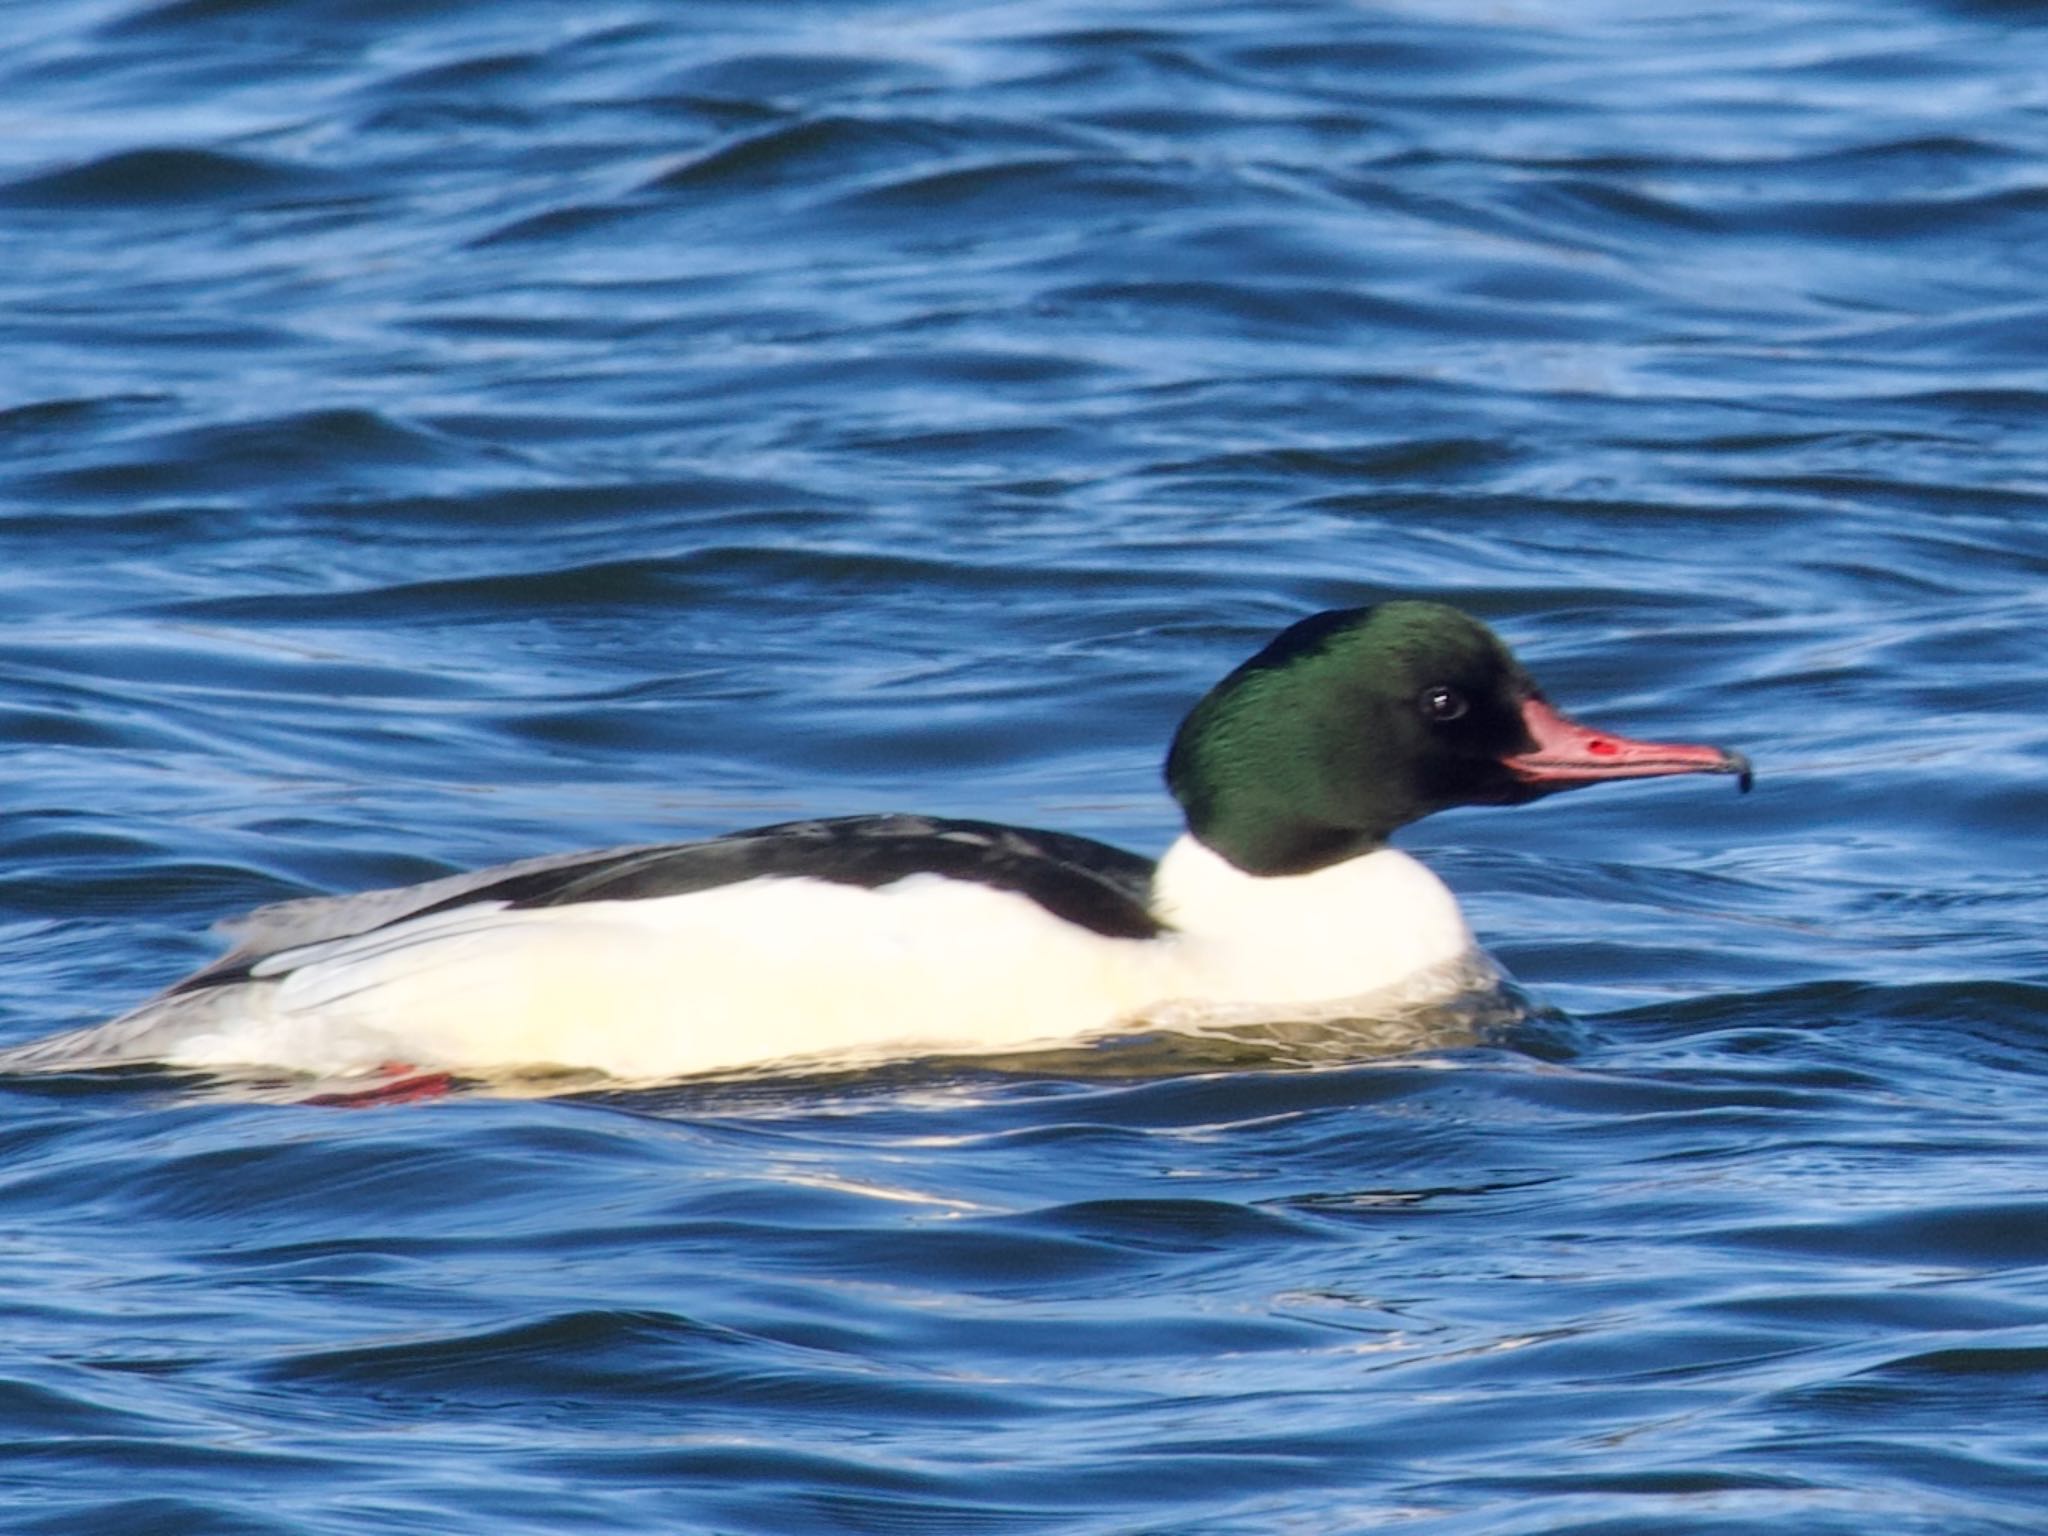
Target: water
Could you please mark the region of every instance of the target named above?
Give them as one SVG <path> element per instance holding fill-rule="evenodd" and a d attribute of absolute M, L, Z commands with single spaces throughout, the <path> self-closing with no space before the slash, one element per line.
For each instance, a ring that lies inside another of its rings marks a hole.
<path fill-rule="evenodd" d="M 1410 832 L 1542 1011 L 1486 1044 L 1300 1071 L 1275 1062 L 957 1064 L 341 1112 L 150 1074 L 0 1085 L 0 1509 L 19 1532 L 1336 1533 L 2034 1533 L 2048 1504 L 2048 978 L 2042 958 L 2048 176 L 2042 9 L 2026 4 L 1572 5 L 594 4 L 56 0 L 0 8 L 0 563 L 9 622 L 0 638 L 0 1039 L 19 1040 L 115 1012 L 213 952 L 204 924 L 264 900 L 407 880 L 545 850 L 703 833 L 793 815 L 901 808 L 1052 824 L 1156 851 L 1174 830 L 1157 757 L 1194 694 L 1293 616 L 1395 593 L 1450 598 L 1502 627 L 1562 703 L 1642 735 L 1725 741 L 1758 759 L 1756 794 L 1685 780 L 1437 818 Z"/>

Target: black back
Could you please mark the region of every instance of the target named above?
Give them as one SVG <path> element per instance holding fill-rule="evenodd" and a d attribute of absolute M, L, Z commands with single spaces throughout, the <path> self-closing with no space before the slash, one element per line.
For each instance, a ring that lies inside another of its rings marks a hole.
<path fill-rule="evenodd" d="M 380 919 L 239 950 L 173 985 L 171 992 L 194 991 L 243 981 L 276 948 L 309 947 L 401 925 L 415 918 L 475 904 L 523 909 L 558 907 L 589 901 L 630 901 L 688 894 L 762 878 L 806 878 L 876 890 L 921 872 L 983 884 L 1022 895 L 1061 919 L 1110 938 L 1147 939 L 1165 931 L 1149 907 L 1153 862 L 1089 838 L 978 821 L 895 814 L 786 822 L 703 841 L 607 850 L 584 856 L 553 857 L 471 877 L 445 899 L 395 907 Z"/>
<path fill-rule="evenodd" d="M 616 851 L 474 887 L 443 903 L 420 909 L 414 916 L 476 902 L 501 901 L 514 908 L 543 908 L 589 901 L 637 900 L 694 893 L 758 878 L 807 878 L 875 890 L 921 872 L 979 883 L 1025 896 L 1060 918 L 1109 937 L 1150 938 L 1163 930 L 1149 908 L 1152 861 L 1085 837 L 977 821 L 897 814 L 823 819 L 782 823 L 704 841 Z"/>
<path fill-rule="evenodd" d="M 759 878 L 805 878 L 875 890 L 922 872 L 985 885 L 1023 895 L 1062 920 L 1111 938 L 1147 939 L 1166 930 L 1149 908 L 1153 861 L 1089 838 L 979 821 L 891 814 L 798 821 L 767 826 L 704 841 L 606 850 L 583 856 L 552 857 L 470 877 L 445 899 L 395 907 L 378 920 L 245 947 L 173 985 L 170 993 L 195 991 L 244 981 L 274 950 L 307 947 L 395 927 L 419 917 L 476 904 L 528 909 L 566 906 L 585 901 L 632 901 L 700 892 Z"/>

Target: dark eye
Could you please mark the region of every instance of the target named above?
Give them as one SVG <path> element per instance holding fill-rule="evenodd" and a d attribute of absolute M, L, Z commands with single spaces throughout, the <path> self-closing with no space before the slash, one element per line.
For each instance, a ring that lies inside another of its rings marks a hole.
<path fill-rule="evenodd" d="M 1423 690 L 1418 699 L 1419 708 L 1425 719 L 1437 723 L 1453 721 L 1465 715 L 1470 707 L 1464 696 L 1456 690 L 1444 685 L 1434 685 Z"/>

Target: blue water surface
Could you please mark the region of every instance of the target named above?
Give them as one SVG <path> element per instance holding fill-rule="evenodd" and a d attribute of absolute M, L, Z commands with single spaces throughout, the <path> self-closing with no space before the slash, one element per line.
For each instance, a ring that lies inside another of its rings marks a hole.
<path fill-rule="evenodd" d="M 108 1017 L 216 951 L 205 924 L 264 901 L 389 884 L 555 849 L 695 835 L 802 814 L 906 808 L 1062 827 L 1156 852 L 1177 827 L 1156 766 L 1179 713 L 1220 673 L 1302 613 L 1399 594 L 1451 599 L 1500 627 L 1566 707 L 1644 736 L 1728 742 L 1758 759 L 1757 793 L 1688 780 L 1441 816 L 1407 833 L 1535 1003 L 1528 1022 L 1474 1045 L 1319 1065 L 1113 1053 L 337 1110 L 155 1072 L 0 1083 L 0 1525 L 29 1533 L 643 1533 L 1125 1536 L 2014 1533 L 2048 1529 L 2048 915 L 2042 851 L 2048 757 L 2048 10 L 2031 3 L 1158 3 L 632 0 L 20 0 L 0 7 L 0 637 L 0 1042 Z"/>

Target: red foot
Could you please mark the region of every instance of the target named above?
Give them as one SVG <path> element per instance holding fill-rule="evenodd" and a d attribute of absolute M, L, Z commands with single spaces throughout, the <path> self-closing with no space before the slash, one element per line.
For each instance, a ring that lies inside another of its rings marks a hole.
<path fill-rule="evenodd" d="M 450 1073 L 434 1072 L 401 1076 L 375 1087 L 352 1091 L 327 1092 L 311 1095 L 301 1102 L 322 1107 L 363 1108 L 411 1102 L 447 1095 L 453 1091 L 457 1079 Z M 405 1073 L 411 1071 L 405 1064 L 387 1063 L 379 1068 L 380 1073 Z"/>

